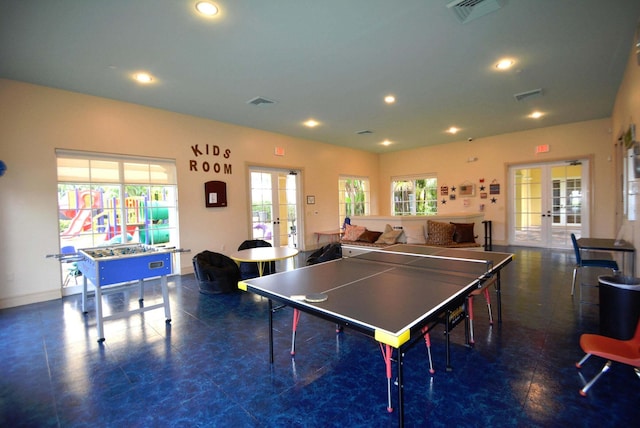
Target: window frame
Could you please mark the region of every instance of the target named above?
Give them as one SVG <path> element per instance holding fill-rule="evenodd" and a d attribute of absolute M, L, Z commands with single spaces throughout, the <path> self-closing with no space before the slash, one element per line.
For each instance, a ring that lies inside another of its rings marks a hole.
<path fill-rule="evenodd" d="M 371 196 L 370 180 L 369 177 L 364 176 L 340 175 L 338 181 L 338 194 L 339 216 L 338 225 L 342 227 L 346 217 L 359 216 L 366 216 L 370 215 Z M 347 181 L 356 181 L 360 182 L 360 191 L 356 190 L 356 194 L 354 200 L 348 202 L 347 189 Z M 363 201 L 358 201 L 357 199 L 359 195 L 362 195 Z M 350 205 L 350 209 L 347 209 L 348 205 Z"/>
<path fill-rule="evenodd" d="M 68 217 L 86 210 L 91 222 L 89 230 L 70 229 L 75 217 L 70 217 L 69 229 L 61 216 L 60 222 L 60 248 L 71 245 L 85 248 L 101 245 L 113 241 L 152 244 L 179 245 L 178 196 L 177 169 L 175 159 L 145 157 L 56 149 L 56 156 L 58 208 L 59 212 L 66 212 Z M 137 239 L 129 240 L 129 229 L 135 227 L 140 234 Z M 102 225 L 98 226 L 94 222 L 100 217 L 111 220 L 106 224 L 101 220 Z M 60 204 L 66 200 L 70 202 L 64 206 Z M 79 205 L 78 194 L 83 202 Z"/>
<path fill-rule="evenodd" d="M 390 209 L 391 215 L 398 216 L 425 216 L 438 214 L 438 181 L 436 173 L 421 174 L 402 176 L 391 177 L 390 188 Z M 396 200 L 396 190 L 401 182 L 411 182 L 411 191 L 407 193 L 409 197 L 406 199 Z M 415 188 L 423 189 L 426 197 L 420 200 L 415 199 Z M 398 211 L 397 209 L 398 204 L 404 205 L 409 209 Z M 425 180 L 425 186 L 417 186 L 415 182 Z M 426 198 L 430 193 L 434 197 Z M 419 204 L 422 204 L 423 209 L 419 209 Z M 412 200 L 411 195 L 414 195 Z"/>

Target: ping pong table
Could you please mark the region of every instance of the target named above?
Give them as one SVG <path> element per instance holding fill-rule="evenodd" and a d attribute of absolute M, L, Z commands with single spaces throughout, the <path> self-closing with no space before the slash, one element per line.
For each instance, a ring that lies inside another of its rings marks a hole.
<path fill-rule="evenodd" d="M 499 299 L 500 270 L 512 260 L 513 254 L 398 244 L 382 249 L 373 248 L 357 255 L 241 282 L 237 286 L 242 290 L 251 292 L 269 299 L 269 343 L 270 360 L 273 364 L 273 301 L 294 307 L 291 355 L 295 353 L 295 337 L 300 311 L 314 315 L 372 337 L 380 343 L 386 366 L 388 401 L 387 411 L 393 411 L 391 400 L 392 355 L 395 347 L 398 394 L 398 415 L 400 426 L 403 426 L 403 355 L 434 326 L 441 323 L 445 325 L 447 370 L 451 370 L 449 331 L 466 318 L 466 300 L 472 292 L 490 281 L 495 281 Z M 501 308 L 498 300 L 499 322 Z"/>

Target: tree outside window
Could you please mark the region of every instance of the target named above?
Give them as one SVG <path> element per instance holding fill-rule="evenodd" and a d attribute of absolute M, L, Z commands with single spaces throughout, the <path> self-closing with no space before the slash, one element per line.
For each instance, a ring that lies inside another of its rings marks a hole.
<path fill-rule="evenodd" d="M 360 216 L 369 215 L 370 209 L 370 199 L 369 180 L 365 178 L 349 177 L 341 177 L 339 180 L 339 226 L 341 227 L 344 221 L 345 217 Z"/>
<path fill-rule="evenodd" d="M 392 215 L 433 215 L 437 214 L 437 178 L 433 177 L 428 177 L 424 178 L 417 178 L 397 179 L 392 182 Z"/>

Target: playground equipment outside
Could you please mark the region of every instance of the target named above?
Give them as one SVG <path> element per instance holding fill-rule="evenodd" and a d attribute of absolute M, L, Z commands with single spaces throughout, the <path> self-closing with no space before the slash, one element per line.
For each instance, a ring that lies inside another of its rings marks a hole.
<path fill-rule="evenodd" d="M 106 197 L 104 190 L 87 190 L 76 188 L 60 193 L 59 205 L 61 230 L 60 235 L 61 247 L 73 246 L 79 248 L 122 243 L 124 226 L 127 242 L 132 242 L 148 244 L 158 244 L 170 242 L 170 202 L 165 200 L 157 200 L 160 192 L 155 192 L 152 199 L 148 196 L 128 196 L 123 199 L 124 211 L 120 206 L 120 198 L 114 197 Z M 122 215 L 125 221 L 123 226 Z"/>

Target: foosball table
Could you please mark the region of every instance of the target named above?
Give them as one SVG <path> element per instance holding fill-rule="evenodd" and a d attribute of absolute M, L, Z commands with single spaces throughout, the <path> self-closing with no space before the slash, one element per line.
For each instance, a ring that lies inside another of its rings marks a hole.
<path fill-rule="evenodd" d="M 171 316 L 167 282 L 167 276 L 173 272 L 172 265 L 173 253 L 184 251 L 173 248 L 158 247 L 142 244 L 123 244 L 104 247 L 87 248 L 78 250 L 77 265 L 83 276 L 82 303 L 82 311 L 86 313 L 88 282 L 91 282 L 95 289 L 96 320 L 98 337 L 98 342 L 105 341 L 103 322 L 109 320 L 157 309 L 164 308 L 166 322 L 170 324 Z M 135 286 L 139 286 L 139 295 L 140 307 L 112 314 L 108 316 L 103 315 L 103 296 Z M 146 306 L 141 305 L 144 298 L 144 279 L 160 277 L 162 296 L 162 303 Z"/>

